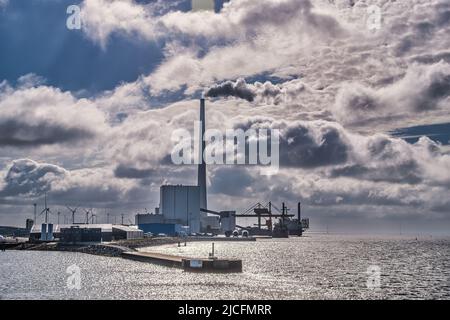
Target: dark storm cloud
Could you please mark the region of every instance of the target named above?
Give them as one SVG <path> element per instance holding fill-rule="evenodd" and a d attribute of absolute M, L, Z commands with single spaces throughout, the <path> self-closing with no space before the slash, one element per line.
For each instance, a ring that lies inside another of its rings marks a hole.
<path fill-rule="evenodd" d="M 94 183 L 91 185 L 72 186 L 69 190 L 53 190 L 50 194 L 55 204 L 64 205 L 68 203 L 78 205 L 90 206 L 99 205 L 106 203 L 110 203 L 117 204 L 119 199 L 122 201 L 126 202 L 128 195 L 119 188 L 110 186 L 102 188 L 98 183 Z"/>
<path fill-rule="evenodd" d="M 0 196 L 4 198 L 14 199 L 19 203 L 26 203 L 31 199 L 35 199 L 41 197 L 47 193 L 53 205 L 63 205 L 67 204 L 76 205 L 89 205 L 105 203 L 115 203 L 122 200 L 125 204 L 130 199 L 134 199 L 137 194 L 142 195 L 142 191 L 138 186 L 133 184 L 125 185 L 113 180 L 106 170 L 87 169 L 72 171 L 67 170 L 59 166 L 46 163 L 41 163 L 28 159 L 20 159 L 12 162 L 5 175 L 3 183 L 3 187 L 0 191 Z"/>
<path fill-rule="evenodd" d="M 448 63 L 450 63 L 450 52 L 446 51 L 447 52 L 431 53 L 415 56 L 412 60 L 420 63 L 429 64 L 434 64 L 439 62 L 442 60 Z"/>
<path fill-rule="evenodd" d="M 434 7 L 433 15 L 429 16 L 427 22 L 421 18 L 414 20 L 414 22 L 410 22 L 409 29 L 407 29 L 407 25 L 401 23 L 398 25 L 394 25 L 391 29 L 391 33 L 400 35 L 398 43 L 394 46 L 394 51 L 397 56 L 403 56 L 418 47 L 423 47 L 427 45 L 431 39 L 432 39 L 450 24 L 450 9 L 448 4 L 440 3 L 430 5 Z"/>
<path fill-rule="evenodd" d="M 252 87 L 246 83 L 245 79 L 239 79 L 235 82 L 227 81 L 221 84 L 215 85 L 205 92 L 206 97 L 235 97 L 239 98 L 244 99 L 250 102 L 254 101 L 255 97 L 256 97 L 256 93 Z"/>
<path fill-rule="evenodd" d="M 297 169 L 305 169 L 320 173 L 327 179 L 349 178 L 374 183 L 407 184 L 413 186 L 418 186 L 425 183 L 434 186 L 447 187 L 450 177 L 447 173 L 435 174 L 439 171 L 428 164 L 439 160 L 441 168 L 446 168 L 449 158 L 443 155 L 440 145 L 425 137 L 420 137 L 415 144 L 410 144 L 403 140 L 382 134 L 367 136 L 351 133 L 335 122 L 319 121 L 308 121 L 280 122 L 274 121 L 269 118 L 253 117 L 236 126 L 242 130 L 268 128 L 280 128 L 280 164 L 282 168 Z"/>
<path fill-rule="evenodd" d="M 246 168 L 233 166 L 229 166 L 227 167 L 223 167 L 213 171 L 211 175 L 211 186 L 210 190 L 209 190 L 211 194 L 222 194 L 230 196 L 241 196 L 249 191 L 247 188 L 252 188 L 256 180 L 251 175 Z"/>
<path fill-rule="evenodd" d="M 345 141 L 341 131 L 336 127 L 331 124 L 321 123 L 315 129 L 305 124 L 297 123 L 284 130 L 280 142 L 280 164 L 286 166 L 309 168 L 310 167 L 317 167 L 333 165 L 345 163 L 348 160 L 349 148 L 348 142 Z"/>
<path fill-rule="evenodd" d="M 347 161 L 352 148 L 350 142 L 346 139 L 344 130 L 336 123 L 324 121 L 319 121 L 303 122 L 299 121 L 288 123 L 284 122 L 278 123 L 269 118 L 259 117 L 254 117 L 234 126 L 245 131 L 249 129 L 260 129 L 269 128 L 280 129 L 280 165 L 287 167 L 311 168 L 343 164 Z"/>
<path fill-rule="evenodd" d="M 27 159 L 20 159 L 13 162 L 12 166 L 9 169 L 5 178 L 5 187 L 0 192 L 1 196 L 36 195 L 40 195 L 50 190 L 52 181 L 66 177 L 67 172 L 63 168 L 49 164 L 40 164 L 34 161 Z"/>
<path fill-rule="evenodd" d="M 391 84 L 379 89 L 364 86 L 357 83 L 344 84 L 341 88 L 336 98 L 336 102 L 333 111 L 337 119 L 345 123 L 358 124 L 364 124 L 370 121 L 387 121 L 399 118 L 403 118 L 405 112 L 422 113 L 442 108 L 442 104 L 450 95 L 450 65 L 442 61 L 438 63 L 430 65 L 421 65 L 415 64 L 410 67 L 403 78 Z"/>
<path fill-rule="evenodd" d="M 87 128 L 65 127 L 61 124 L 44 121 L 35 124 L 19 119 L 0 119 L 0 146 L 27 147 L 46 145 L 51 145 L 59 143 L 75 142 L 81 140 L 92 138 L 95 134 Z"/>
<path fill-rule="evenodd" d="M 240 78 L 235 81 L 228 81 L 215 85 L 205 92 L 205 97 L 234 97 L 246 100 L 250 102 L 255 102 L 267 105 L 285 105 L 294 103 L 299 101 L 299 95 L 305 91 L 306 91 L 306 86 L 300 79 L 296 79 L 280 83 L 273 83 L 270 81 L 261 82 L 257 81 L 253 83 L 247 83 L 245 79 Z"/>
<path fill-rule="evenodd" d="M 348 177 L 366 180 L 376 182 L 385 182 L 415 185 L 421 183 L 426 179 L 420 161 L 420 156 L 414 155 L 411 150 L 422 148 L 420 151 L 421 156 L 439 157 L 440 153 L 439 146 L 435 143 L 427 138 L 423 138 L 414 145 L 409 145 L 404 141 L 386 136 L 382 135 L 368 137 L 360 147 L 360 151 L 367 152 L 367 158 L 354 163 L 346 163 L 345 165 L 332 168 L 330 178 L 343 177 Z"/>
<path fill-rule="evenodd" d="M 105 121 L 105 114 L 100 110 L 88 99 L 78 99 L 69 92 L 64 92 L 57 88 L 43 85 L 41 77 L 31 74 L 20 77 L 16 88 L 5 81 L 0 84 L 0 146 L 17 147 L 35 147 L 59 144 L 73 144 L 83 140 L 90 139 L 109 128 Z"/>
<path fill-rule="evenodd" d="M 436 25 L 439 27 L 443 27 L 449 25 L 450 25 L 450 7 L 448 4 L 444 4 L 438 9 L 441 9 L 437 12 L 436 21 Z"/>
<path fill-rule="evenodd" d="M 155 170 L 151 169 L 138 169 L 121 164 L 116 167 L 114 171 L 114 175 L 118 178 L 137 179 L 149 178 L 150 177 L 156 173 Z"/>
<path fill-rule="evenodd" d="M 366 166 L 360 164 L 344 166 L 344 167 L 333 169 L 331 176 L 333 178 L 342 176 L 363 179 L 368 181 L 381 182 L 401 183 L 416 184 L 422 183 L 423 179 L 420 174 L 419 166 L 413 159 L 406 162 L 399 164 L 387 165 L 380 168 Z"/>
<path fill-rule="evenodd" d="M 354 156 L 354 160 L 341 166 L 336 166 L 330 170 L 329 178 L 345 177 L 374 182 L 385 182 L 393 184 L 407 184 L 417 186 L 424 184 L 448 188 L 449 184 L 448 176 L 447 172 L 437 173 L 449 164 L 445 164 L 449 159 L 446 155 L 442 153 L 441 146 L 437 143 L 426 137 L 421 137 L 415 144 L 410 144 L 405 141 L 393 138 L 383 135 L 377 135 L 365 139 L 358 143 L 360 155 Z M 442 168 L 438 170 L 429 164 L 437 161 L 441 161 Z"/>
<path fill-rule="evenodd" d="M 431 82 L 428 88 L 426 88 L 421 101 L 417 104 L 418 109 L 428 110 L 436 107 L 437 102 L 449 96 L 450 96 L 450 74 L 438 78 Z"/>

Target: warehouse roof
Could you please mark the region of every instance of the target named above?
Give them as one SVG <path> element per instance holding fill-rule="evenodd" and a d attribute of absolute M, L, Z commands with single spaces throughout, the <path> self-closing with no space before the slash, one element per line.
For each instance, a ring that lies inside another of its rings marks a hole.
<path fill-rule="evenodd" d="M 56 233 L 60 232 L 61 230 L 66 228 L 77 227 L 85 229 L 102 229 L 102 232 L 112 232 L 113 226 L 112 224 L 74 224 L 76 225 L 70 224 L 54 224 L 53 227 L 53 232 Z M 31 230 L 31 233 L 41 233 L 41 224 L 37 224 L 39 225 L 34 225 Z M 118 226 L 114 226 L 115 229 Z"/>
<path fill-rule="evenodd" d="M 114 229 L 118 229 L 125 232 L 132 232 L 141 231 L 143 230 L 139 230 L 137 227 L 133 226 L 116 225 L 113 225 L 112 228 Z"/>

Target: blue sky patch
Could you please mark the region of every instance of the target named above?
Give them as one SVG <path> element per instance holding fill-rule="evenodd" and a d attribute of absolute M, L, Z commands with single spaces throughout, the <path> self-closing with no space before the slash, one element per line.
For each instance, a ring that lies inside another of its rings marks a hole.
<path fill-rule="evenodd" d="M 450 123 L 443 123 L 441 124 L 437 124 L 418 126 L 411 127 L 407 128 L 403 128 L 392 131 L 390 134 L 395 137 L 401 138 L 410 143 L 416 143 L 422 136 L 426 136 L 432 140 L 440 143 L 444 145 L 450 145 Z"/>

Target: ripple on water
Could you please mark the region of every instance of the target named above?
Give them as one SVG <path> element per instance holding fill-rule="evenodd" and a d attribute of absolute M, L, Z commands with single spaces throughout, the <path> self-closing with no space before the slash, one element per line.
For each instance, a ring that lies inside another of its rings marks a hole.
<path fill-rule="evenodd" d="M 395 239 L 344 237 L 326 235 L 311 235 L 301 238 L 264 240 L 255 242 L 215 242 L 215 251 L 218 256 L 243 259 L 244 269 L 242 274 L 198 274 L 170 268 L 116 258 L 109 258 L 76 253 L 7 251 L 0 253 L 0 297 L 4 299 L 221 299 L 435 299 L 450 298 L 449 278 L 450 270 L 450 239 L 414 241 L 409 239 Z M 207 242 L 189 243 L 186 248 L 172 245 L 142 249 L 179 255 L 206 257 L 211 250 L 211 243 Z M 82 269 L 82 290 L 69 290 L 66 285 L 67 277 L 66 268 L 74 263 Z M 381 288 L 372 291 L 367 288 L 367 268 L 372 265 L 381 267 Z"/>

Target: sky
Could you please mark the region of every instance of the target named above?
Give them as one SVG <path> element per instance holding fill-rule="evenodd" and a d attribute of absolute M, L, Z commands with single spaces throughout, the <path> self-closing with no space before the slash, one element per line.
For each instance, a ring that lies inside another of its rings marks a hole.
<path fill-rule="evenodd" d="M 173 146 L 172 131 L 182 129 L 192 131 L 198 116 L 198 98 L 207 93 L 207 128 L 222 130 L 237 128 L 280 129 L 280 170 L 276 175 L 262 176 L 258 166 L 214 165 L 208 167 L 209 208 L 213 210 L 236 210 L 240 213 L 257 202 L 286 203 L 295 213 L 297 202 L 302 202 L 304 216 L 311 218 L 311 229 L 358 233 L 373 232 L 450 234 L 450 37 L 450 3 L 446 0 L 247 0 L 215 1 L 214 10 L 206 10 L 209 0 L 116 0 L 0 0 L 0 225 L 24 225 L 25 219 L 33 216 L 33 203 L 37 203 L 40 213 L 47 193 L 53 221 L 57 212 L 69 216 L 68 206 L 94 209 L 101 222 L 107 212 L 118 217 L 123 213 L 130 222 L 136 213 L 151 212 L 159 205 L 159 187 L 163 184 L 196 184 L 196 167 L 188 165 L 175 165 L 169 161 Z M 79 5 L 81 29 L 67 27 L 67 7 Z"/>

